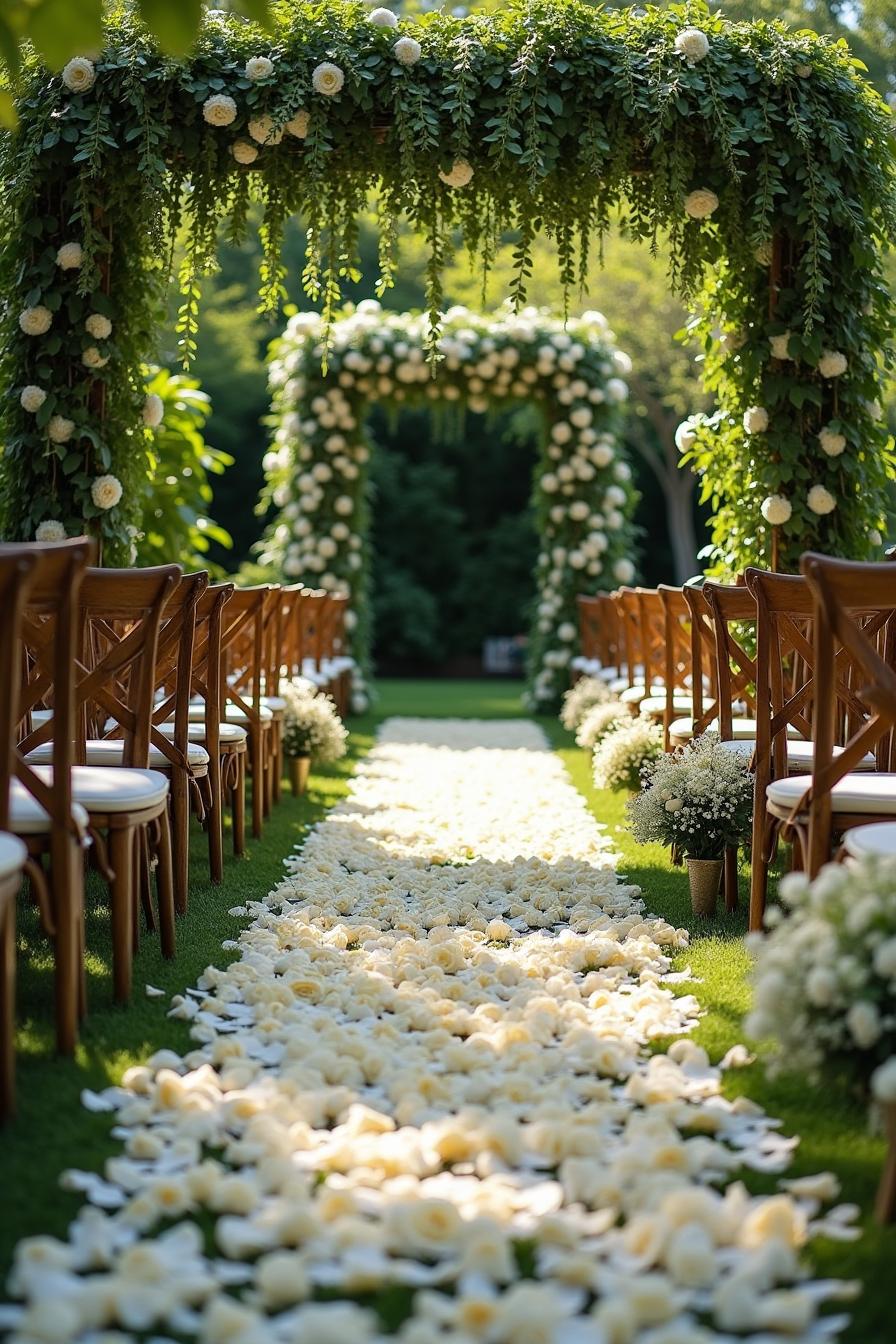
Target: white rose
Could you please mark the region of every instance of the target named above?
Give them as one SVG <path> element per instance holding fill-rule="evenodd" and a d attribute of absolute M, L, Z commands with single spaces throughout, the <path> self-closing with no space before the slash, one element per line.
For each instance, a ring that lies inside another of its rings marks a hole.
<path fill-rule="evenodd" d="M 55 415 L 50 420 L 47 429 L 48 435 L 51 441 L 58 444 L 67 443 L 71 438 L 75 427 L 73 421 L 60 415 Z"/>
<path fill-rule="evenodd" d="M 885 1104 L 891 1104 L 896 1103 L 896 1056 L 893 1056 L 874 1071 L 871 1078 L 872 1093 L 876 1100 Z"/>
<path fill-rule="evenodd" d="M 84 349 L 82 353 L 82 364 L 89 369 L 100 369 L 106 366 L 109 361 L 109 357 L 102 354 L 100 350 L 95 346 L 89 346 Z"/>
<path fill-rule="evenodd" d="M 248 140 L 242 138 L 235 141 L 231 147 L 231 152 L 234 159 L 239 163 L 243 165 L 250 165 L 256 161 L 258 157 L 258 149 Z"/>
<path fill-rule="evenodd" d="M 216 94 L 206 99 L 203 105 L 203 117 L 208 124 L 219 127 L 229 126 L 235 119 L 237 114 L 237 105 L 233 98 L 223 94 Z"/>
<path fill-rule="evenodd" d="M 354 504 L 352 500 L 349 496 L 344 495 L 339 497 L 335 500 L 334 507 L 334 512 L 339 515 L 346 517 L 351 515 L 354 510 Z"/>
<path fill-rule="evenodd" d="M 65 540 L 67 535 L 64 525 L 58 520 L 47 520 L 38 525 L 35 534 L 35 540 L 40 543 L 57 542 Z"/>
<path fill-rule="evenodd" d="M 789 351 L 789 343 L 791 336 L 790 331 L 785 333 L 776 335 L 769 338 L 769 343 L 772 357 L 779 360 L 789 360 L 791 357 Z"/>
<path fill-rule="evenodd" d="M 685 198 L 684 207 L 687 214 L 694 219 L 700 220 L 710 217 L 718 208 L 720 203 L 717 195 L 712 191 L 706 188 L 701 188 L 690 192 Z"/>
<path fill-rule="evenodd" d="M 285 125 L 285 130 L 291 135 L 299 139 L 303 139 L 307 138 L 310 127 L 310 115 L 308 111 L 304 109 L 300 109 L 294 115 Z"/>
<path fill-rule="evenodd" d="M 260 144 L 276 145 L 281 142 L 285 133 L 285 127 L 277 127 L 270 116 L 265 115 L 259 118 L 251 120 L 248 125 L 248 131 L 253 140 Z"/>
<path fill-rule="evenodd" d="M 627 385 L 622 379 L 616 378 L 610 378 L 606 385 L 606 394 L 613 402 L 621 402 L 627 399 L 629 390 Z"/>
<path fill-rule="evenodd" d="M 819 443 L 824 453 L 831 457 L 839 456 L 846 448 L 846 437 L 826 426 L 818 434 Z"/>
<path fill-rule="evenodd" d="M 552 427 L 551 434 L 551 438 L 557 443 L 563 445 L 569 443 L 573 437 L 573 431 L 571 425 L 565 421 L 560 421 Z"/>
<path fill-rule="evenodd" d="M 393 54 L 398 62 L 405 66 L 411 66 L 415 64 L 421 59 L 422 51 L 421 44 L 409 36 L 404 36 L 397 41 L 393 48 Z"/>
<path fill-rule="evenodd" d="M 121 482 L 113 475 L 108 474 L 95 478 L 91 486 L 91 497 L 96 507 L 105 510 L 110 509 L 119 503 L 123 492 Z"/>
<path fill-rule="evenodd" d="M 76 93 L 88 91 L 95 84 L 96 74 L 95 67 L 92 61 L 85 57 L 75 57 L 66 64 L 62 71 L 62 81 L 69 90 Z"/>
<path fill-rule="evenodd" d="M 77 242 L 71 242 L 62 245 L 57 251 L 56 264 L 63 270 L 80 268 L 83 261 L 83 250 L 81 244 Z"/>
<path fill-rule="evenodd" d="M 873 959 L 874 968 L 877 974 L 886 979 L 896 978 L 896 937 L 892 937 L 877 946 L 874 952 Z"/>
<path fill-rule="evenodd" d="M 836 507 L 836 500 L 826 488 L 818 484 L 810 489 L 807 498 L 808 506 L 812 512 L 818 515 L 825 515 L 831 513 Z"/>
<path fill-rule="evenodd" d="M 444 184 L 453 188 L 464 188 L 470 183 L 474 175 L 474 171 L 471 165 L 465 160 L 456 160 L 448 174 L 440 170 L 439 177 Z"/>
<path fill-rule="evenodd" d="M 867 1049 L 874 1045 L 880 1037 L 882 1029 L 878 1012 L 874 1004 L 861 1000 L 851 1006 L 846 1015 L 847 1025 L 857 1046 L 861 1049 Z"/>
<path fill-rule="evenodd" d="M 685 57 L 690 64 L 694 64 L 704 59 L 709 51 L 709 42 L 704 32 L 696 28 L 688 28 L 681 31 L 675 39 L 675 51 Z"/>
<path fill-rule="evenodd" d="M 845 373 L 848 367 L 848 361 L 845 354 L 838 351 L 824 350 L 817 366 L 819 372 L 825 379 L 833 379 Z"/>
<path fill-rule="evenodd" d="M 162 422 L 164 414 L 164 402 L 158 394 L 152 393 L 146 396 L 142 412 L 142 417 L 144 425 L 150 428 L 157 428 Z"/>
<path fill-rule="evenodd" d="M 570 642 L 576 638 L 576 627 L 570 622 L 564 622 L 558 627 L 557 634 L 558 638 L 564 642 Z"/>
<path fill-rule="evenodd" d="M 47 395 L 45 390 L 35 385 L 28 385 L 22 389 L 20 396 L 20 403 L 23 409 L 30 413 L 36 413 L 45 402 Z"/>
<path fill-rule="evenodd" d="M 552 473 L 545 473 L 541 479 L 541 487 L 547 493 L 551 494 L 556 492 L 559 487 L 559 482 L 557 476 Z"/>
<path fill-rule="evenodd" d="M 697 438 L 693 422 L 689 419 L 685 419 L 678 427 L 675 433 L 675 443 L 680 452 L 686 452 L 690 450 L 696 442 Z"/>
<path fill-rule="evenodd" d="M 375 26 L 386 28 L 396 28 L 398 25 L 398 19 L 394 12 L 386 8 L 376 8 L 369 14 L 369 22 Z"/>
<path fill-rule="evenodd" d="M 112 329 L 112 324 L 108 317 L 99 313 L 91 313 L 85 321 L 85 328 L 89 335 L 101 340 L 106 339 L 111 335 Z"/>
<path fill-rule="evenodd" d="M 757 434 L 765 432 L 769 426 L 769 414 L 765 407 L 754 406 L 747 409 L 743 416 L 743 427 L 748 434 Z"/>
<path fill-rule="evenodd" d="M 635 576 L 635 568 L 633 563 L 628 559 L 624 558 L 615 562 L 613 566 L 613 574 L 616 580 L 623 584 L 627 584 L 631 583 Z"/>
<path fill-rule="evenodd" d="M 19 326 L 25 334 L 33 336 L 45 334 L 51 327 L 53 320 L 53 315 L 49 309 L 43 305 L 38 305 L 26 308 L 19 315 Z"/>
<path fill-rule="evenodd" d="M 344 72 L 336 64 L 329 62 L 322 62 L 314 70 L 312 76 L 312 85 L 315 91 L 328 97 L 337 95 L 344 88 L 345 78 Z"/>
<path fill-rule="evenodd" d="M 245 75 L 249 80 L 256 82 L 270 77 L 274 70 L 274 63 L 270 58 L 263 56 L 255 56 L 248 60 L 245 67 Z"/>

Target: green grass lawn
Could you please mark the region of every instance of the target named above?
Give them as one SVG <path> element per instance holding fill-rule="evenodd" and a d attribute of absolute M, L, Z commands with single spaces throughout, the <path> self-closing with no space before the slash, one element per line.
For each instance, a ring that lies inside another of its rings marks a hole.
<path fill-rule="evenodd" d="M 36 1232 L 63 1234 L 81 1199 L 58 1189 L 58 1175 L 66 1166 L 96 1168 L 119 1147 L 108 1135 L 108 1118 L 85 1111 L 78 1102 L 82 1087 L 100 1088 L 118 1079 L 124 1069 L 162 1047 L 189 1049 L 188 1026 L 166 1018 L 167 997 L 193 983 L 206 964 L 223 961 L 222 941 L 235 935 L 241 924 L 227 910 L 266 893 L 281 878 L 283 862 L 310 826 L 345 794 L 355 763 L 370 749 L 377 723 L 390 716 L 521 718 L 520 682 L 496 681 L 381 682 L 375 712 L 352 721 L 351 755 L 336 768 L 314 773 L 306 798 L 285 797 L 245 860 L 228 859 L 222 887 L 209 884 L 202 834 L 194 834 L 190 910 L 178 924 L 178 956 L 172 963 L 161 959 L 155 935 L 144 936 L 135 965 L 133 1003 L 125 1010 L 111 1003 L 110 948 L 101 886 L 91 886 L 88 922 L 90 1013 L 74 1060 L 58 1060 L 52 1048 L 50 956 L 28 911 L 20 918 L 18 1079 L 20 1110 L 0 1141 L 0 1189 L 4 1190 L 0 1223 L 0 1274 L 4 1276 L 15 1242 Z M 643 889 L 650 910 L 691 931 L 691 946 L 678 965 L 690 965 L 699 983 L 689 986 L 707 1011 L 695 1035 L 715 1059 L 742 1038 L 740 1025 L 748 1004 L 748 960 L 743 944 L 744 912 L 695 926 L 690 915 L 687 878 L 658 846 L 635 846 L 624 828 L 624 805 L 618 796 L 593 790 L 587 757 L 553 719 L 540 721 L 598 819 L 606 824 L 624 859 L 620 870 Z M 793 1173 L 832 1169 L 842 1178 L 845 1198 L 870 1209 L 883 1155 L 883 1144 L 868 1137 L 865 1110 L 836 1078 L 814 1088 L 802 1078 L 768 1081 L 760 1063 L 727 1075 L 726 1092 L 744 1092 L 782 1120 L 785 1132 L 801 1135 Z M 866 1217 L 860 1243 L 816 1243 L 812 1256 L 819 1273 L 862 1279 L 869 1287 L 854 1309 L 854 1324 L 846 1337 L 855 1344 L 886 1344 L 894 1338 L 893 1314 L 883 1275 L 896 1261 L 896 1230 L 881 1231 Z M 167 991 L 164 1000 L 145 997 L 146 983 Z M 771 1188 L 768 1180 L 750 1177 L 751 1189 Z"/>

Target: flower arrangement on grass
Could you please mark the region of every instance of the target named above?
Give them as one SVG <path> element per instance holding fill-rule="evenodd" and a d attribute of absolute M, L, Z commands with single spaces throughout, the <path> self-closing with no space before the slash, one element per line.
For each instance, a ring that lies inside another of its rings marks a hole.
<path fill-rule="evenodd" d="M 564 694 L 559 717 L 563 727 L 569 731 L 574 732 L 578 730 L 587 714 L 596 706 L 610 703 L 614 698 L 606 683 L 599 678 L 586 676 L 581 678 Z"/>
<path fill-rule="evenodd" d="M 877 1101 L 896 1104 L 896 861 L 870 860 L 851 866 L 830 865 L 812 882 L 803 874 L 791 874 L 782 879 L 779 890 L 784 909 L 767 912 L 768 935 L 753 935 L 750 945 L 756 956 L 753 1008 L 745 1023 L 754 1038 L 771 1038 L 774 1043 L 769 1063 L 770 1073 L 803 1072 L 816 1079 L 824 1063 L 833 1063 L 852 1075 Z"/>
<path fill-rule="evenodd" d="M 720 859 L 727 847 L 741 843 L 750 833 L 753 802 L 753 778 L 741 754 L 725 750 L 713 736 L 706 735 L 670 754 L 665 754 L 648 767 L 643 791 L 628 803 L 628 813 L 633 837 L 641 843 L 657 842 L 691 859 Z"/>
<path fill-rule="evenodd" d="M 602 739 L 610 732 L 631 722 L 632 714 L 628 706 L 617 700 L 611 700 L 605 703 L 599 703 L 592 706 L 580 721 L 576 734 L 576 744 L 592 752 Z"/>
<path fill-rule="evenodd" d="M 286 701 L 283 736 L 284 755 L 291 758 L 311 758 L 318 764 L 331 764 L 346 755 L 348 733 L 331 697 L 317 693 L 309 682 L 299 681 L 284 688 L 283 697 Z"/>
<path fill-rule="evenodd" d="M 595 750 L 593 760 L 593 775 L 595 786 L 600 789 L 637 791 L 641 786 L 644 773 L 663 752 L 663 731 L 659 725 L 646 718 L 638 717 L 605 735 Z"/>

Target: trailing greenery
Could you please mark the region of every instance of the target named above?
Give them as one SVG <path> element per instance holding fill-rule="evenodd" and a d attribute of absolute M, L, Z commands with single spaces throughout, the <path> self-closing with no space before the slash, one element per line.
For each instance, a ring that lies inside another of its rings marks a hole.
<path fill-rule="evenodd" d="M 135 542 L 134 561 L 143 566 L 177 561 L 189 569 L 209 566 L 208 552 L 212 542 L 228 549 L 233 543 L 227 531 L 207 515 L 213 497 L 209 476 L 222 474 L 233 462 L 232 456 L 207 444 L 202 433 L 211 409 L 210 400 L 194 377 L 157 368 L 148 370 L 146 392 L 161 398 L 163 419 L 149 450 L 150 497 L 142 519 L 142 530 Z"/>
<path fill-rule="evenodd" d="M 628 387 L 621 375 L 630 371 L 630 359 L 615 347 L 604 316 L 592 311 L 566 325 L 532 307 L 487 318 L 457 306 L 446 313 L 436 348 L 440 360 L 435 373 L 426 364 L 427 321 L 420 315 L 386 313 L 370 299 L 332 320 L 327 373 L 322 370 L 323 319 L 314 314 L 295 314 L 271 351 L 270 378 L 273 396 L 274 449 L 265 460 L 272 498 L 281 512 L 261 558 L 290 577 L 312 580 L 352 599 L 347 618 L 355 657 L 365 670 L 369 661 L 369 442 L 365 427 L 367 405 L 429 403 L 484 412 L 494 405 L 523 401 L 538 408 L 542 424 L 540 454 L 535 474 L 534 499 L 540 551 L 536 567 L 538 593 L 529 646 L 530 700 L 533 706 L 552 707 L 569 680 L 569 665 L 578 641 L 577 593 L 603 584 L 633 581 L 631 468 L 619 451 L 618 431 Z M 363 679 L 355 691 L 363 697 Z"/>
<path fill-rule="evenodd" d="M 892 467 L 887 436 L 874 411 L 882 363 L 889 363 L 893 313 L 881 277 L 881 248 L 896 232 L 890 116 L 844 46 L 772 23 L 730 24 L 700 4 L 608 13 L 572 0 L 537 0 L 463 18 L 435 12 L 400 27 L 382 27 L 359 0 L 275 4 L 270 30 L 212 11 L 189 58 L 166 59 L 124 5 L 113 9 L 101 58 L 70 62 L 60 78 L 32 63 L 18 101 L 19 131 L 2 145 L 4 247 L 0 275 L 7 296 L 2 367 L 7 389 L 3 491 L 8 533 L 28 537 L 48 518 L 103 534 L 108 559 L 125 558 L 147 486 L 133 438 L 142 435 L 140 363 L 146 357 L 176 230 L 185 226 L 189 242 L 182 270 L 181 343 L 187 359 L 193 353 L 201 277 L 213 264 L 220 224 L 239 240 L 253 195 L 264 202 L 261 304 L 274 312 L 283 297 L 280 245 L 285 217 L 300 211 L 309 226 L 306 290 L 331 321 L 357 268 L 358 220 L 372 191 L 378 190 L 383 286 L 396 269 L 391 242 L 401 213 L 428 239 L 427 308 L 434 336 L 442 304 L 442 279 L 458 232 L 486 269 L 507 229 L 517 232 L 514 302 L 525 302 L 534 237 L 544 228 L 553 235 L 563 287 L 570 294 L 622 202 L 631 236 L 649 241 L 666 231 L 671 282 L 685 298 L 703 297 L 708 376 L 721 410 L 691 445 L 717 513 L 716 540 L 729 568 L 767 557 L 772 517 L 779 522 L 782 563 L 790 564 L 807 545 L 864 556 L 882 517 L 882 490 Z M 112 329 L 87 346 L 84 322 L 92 314 L 111 319 Z M 752 408 L 766 411 L 768 428 L 744 436 L 743 417 Z M 81 262 L 61 269 L 58 249 L 69 242 L 82 248 Z M 47 393 L 36 413 L 18 403 L 25 386 Z M 846 452 L 829 456 L 818 435 L 844 436 Z M 109 474 L 123 485 L 121 499 L 93 486 Z"/>

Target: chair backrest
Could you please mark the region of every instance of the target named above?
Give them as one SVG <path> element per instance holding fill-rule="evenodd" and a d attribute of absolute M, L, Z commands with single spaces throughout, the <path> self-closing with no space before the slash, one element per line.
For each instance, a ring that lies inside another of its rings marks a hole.
<path fill-rule="evenodd" d="M 223 690 L 225 699 L 249 716 L 254 723 L 260 722 L 266 658 L 265 634 L 269 629 L 266 619 L 269 606 L 270 584 L 247 588 L 235 588 L 223 612 L 222 644 L 225 679 Z"/>
<path fill-rule="evenodd" d="M 667 585 L 659 585 L 658 595 L 663 615 L 663 668 L 662 673 L 665 689 L 664 729 L 665 749 L 670 749 L 669 731 L 675 716 L 675 692 L 686 691 L 691 694 L 693 712 L 693 682 L 698 674 L 692 664 L 691 614 L 682 589 Z"/>
<path fill-rule="evenodd" d="M 703 589 L 703 579 L 694 579 L 683 585 L 682 595 L 689 613 L 690 639 L 690 660 L 692 671 L 691 695 L 692 699 L 692 732 L 695 738 L 706 732 L 712 722 L 718 720 L 718 690 L 716 670 L 716 647 L 714 618 Z"/>
<path fill-rule="evenodd" d="M 199 696 L 205 704 L 206 737 L 210 756 L 216 750 L 224 707 L 222 643 L 224 611 L 235 590 L 234 583 L 222 583 L 208 586 L 199 598 L 196 610 L 196 626 L 191 675 L 191 695 Z"/>
<path fill-rule="evenodd" d="M 641 637 L 641 624 L 638 591 L 634 588 L 623 587 L 614 595 L 620 630 L 620 654 L 619 667 L 620 677 L 626 676 L 631 686 L 635 684 L 641 676 L 644 661 Z"/>
<path fill-rule="evenodd" d="M 799 805 L 809 809 L 808 868 L 812 876 L 831 855 L 832 789 L 841 778 L 856 767 L 868 752 L 874 753 L 878 768 L 893 771 L 896 710 L 896 569 L 890 562 L 866 563 L 845 561 L 809 552 L 801 558 L 801 569 L 813 598 L 815 676 L 817 685 L 812 782 L 808 797 Z M 840 715 L 839 708 L 846 700 L 851 711 L 841 752 L 835 755 Z"/>
<path fill-rule="evenodd" d="M 199 604 L 209 585 L 208 572 L 202 571 L 182 576 L 166 601 L 159 633 L 156 660 L 154 704 L 152 712 L 151 742 L 166 758 L 169 763 L 189 772 L 189 720 L 196 647 L 196 627 Z M 160 732 L 158 725 L 174 723 L 173 735 L 169 737 Z M 117 730 L 104 735 L 120 736 Z"/>
<path fill-rule="evenodd" d="M 713 620 L 719 733 L 723 740 L 731 738 L 735 704 L 741 702 L 752 715 L 755 707 L 755 659 L 749 651 L 744 637 L 748 628 L 756 628 L 756 602 L 750 591 L 743 585 L 723 585 L 707 580 L 701 587 Z"/>
<path fill-rule="evenodd" d="M 325 590 L 306 590 L 301 609 L 301 639 L 303 654 L 303 664 L 307 670 L 319 671 L 324 657 L 323 651 L 326 635 L 327 610 L 330 596 Z"/>
<path fill-rule="evenodd" d="M 38 555 L 12 548 L 10 554 L 0 554 L 0 832 L 9 826 L 9 800 L 10 780 L 14 770 L 16 730 L 19 719 L 23 659 L 22 626 L 26 603 L 39 563 Z"/>
<path fill-rule="evenodd" d="M 302 640 L 302 621 L 301 610 L 306 591 L 303 585 L 292 585 L 280 588 L 279 665 L 282 673 L 288 680 L 300 675 L 303 655 Z"/>
<path fill-rule="evenodd" d="M 651 686 L 663 680 L 666 662 L 665 655 L 665 612 L 661 596 L 657 589 L 637 588 L 637 609 L 640 628 L 640 643 L 643 661 L 643 683 L 649 694 Z"/>

